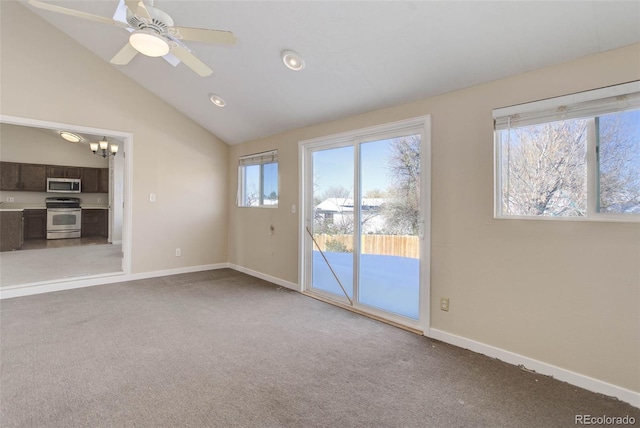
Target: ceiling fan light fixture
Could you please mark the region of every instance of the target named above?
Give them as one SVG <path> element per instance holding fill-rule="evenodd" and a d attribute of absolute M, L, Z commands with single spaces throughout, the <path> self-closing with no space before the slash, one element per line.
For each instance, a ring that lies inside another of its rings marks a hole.
<path fill-rule="evenodd" d="M 79 135 L 66 131 L 62 131 L 58 134 L 65 140 L 73 143 L 77 143 L 81 141 L 82 139 Z"/>
<path fill-rule="evenodd" d="M 167 41 L 162 36 L 151 31 L 137 30 L 132 32 L 129 38 L 129 43 L 139 52 L 147 56 L 154 57 L 158 57 L 163 56 L 169 53 L 170 47 Z"/>
<path fill-rule="evenodd" d="M 211 94 L 209 98 L 212 103 L 218 107 L 222 108 L 226 106 L 226 101 L 221 97 L 217 95 L 213 94 Z"/>
<path fill-rule="evenodd" d="M 289 50 L 282 52 L 282 59 L 285 66 L 290 69 L 294 71 L 299 71 L 305 68 L 305 62 L 303 58 L 296 52 Z"/>

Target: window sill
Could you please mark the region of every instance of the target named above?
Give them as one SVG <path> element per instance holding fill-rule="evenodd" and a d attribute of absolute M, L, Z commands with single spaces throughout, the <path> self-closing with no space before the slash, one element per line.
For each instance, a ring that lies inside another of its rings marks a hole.
<path fill-rule="evenodd" d="M 589 217 L 564 217 L 542 216 L 527 216 L 505 215 L 494 215 L 494 219 L 499 220 L 532 220 L 572 222 L 570 221 L 579 222 L 603 222 L 626 223 L 640 223 L 640 216 L 633 214 L 635 215 L 601 215 Z"/>

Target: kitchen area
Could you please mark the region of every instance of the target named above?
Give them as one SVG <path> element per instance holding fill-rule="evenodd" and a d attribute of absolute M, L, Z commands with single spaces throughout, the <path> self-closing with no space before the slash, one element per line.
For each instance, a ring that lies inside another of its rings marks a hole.
<path fill-rule="evenodd" d="M 81 141 L 69 141 L 61 130 L 38 128 L 0 123 L 0 287 L 29 284 L 122 271 L 122 203 L 114 210 L 115 202 L 120 199 L 122 180 L 118 177 L 115 159 L 119 144 L 112 137 L 74 134 Z"/>

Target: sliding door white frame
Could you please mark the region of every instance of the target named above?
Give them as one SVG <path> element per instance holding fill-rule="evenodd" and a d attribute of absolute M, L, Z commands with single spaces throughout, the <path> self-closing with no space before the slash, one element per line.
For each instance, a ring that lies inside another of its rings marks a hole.
<path fill-rule="evenodd" d="M 299 213 L 299 277 L 300 291 L 318 295 L 326 299 L 349 305 L 345 296 L 339 296 L 313 288 L 311 278 L 311 258 L 313 243 L 308 234 L 307 227 L 311 228 L 313 221 L 313 186 L 312 155 L 314 151 L 349 146 L 354 146 L 354 200 L 360 200 L 359 181 L 359 148 L 361 143 L 414 134 L 421 134 L 421 152 L 420 156 L 421 166 L 421 224 L 420 241 L 419 320 L 397 315 L 359 303 L 357 297 L 357 286 L 353 291 L 354 309 L 415 329 L 425 332 L 429 330 L 430 280 L 430 210 L 431 188 L 431 160 L 430 115 L 410 119 L 307 140 L 299 141 L 300 208 Z M 354 257 L 354 285 L 356 283 L 358 257 Z M 354 239 L 354 255 L 359 249 L 359 239 Z M 359 237 L 360 231 L 359 227 L 354 230 L 354 235 Z M 355 224 L 359 225 L 359 219 L 356 219 Z"/>

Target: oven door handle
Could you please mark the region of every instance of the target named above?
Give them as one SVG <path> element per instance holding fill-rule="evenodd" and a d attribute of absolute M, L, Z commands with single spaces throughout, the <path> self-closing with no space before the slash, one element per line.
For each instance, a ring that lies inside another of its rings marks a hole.
<path fill-rule="evenodd" d="M 48 208 L 47 211 L 56 212 L 74 212 L 81 211 L 81 208 Z"/>

